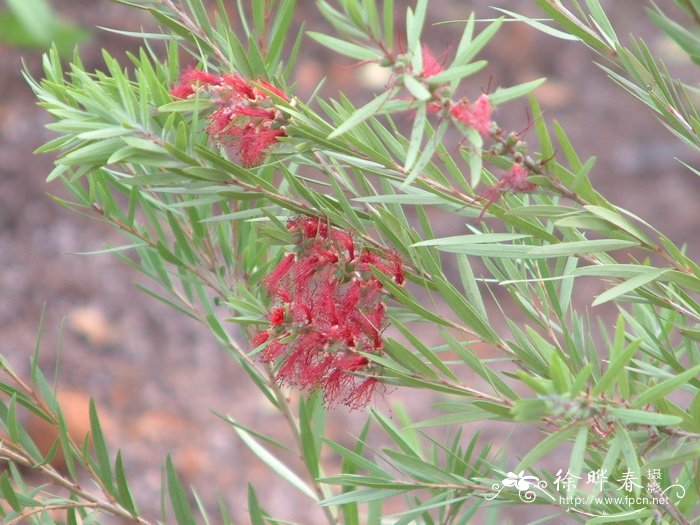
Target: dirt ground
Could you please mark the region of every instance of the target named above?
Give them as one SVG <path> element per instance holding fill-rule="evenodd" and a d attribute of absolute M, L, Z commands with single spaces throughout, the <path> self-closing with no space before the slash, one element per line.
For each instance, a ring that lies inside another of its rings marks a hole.
<path fill-rule="evenodd" d="M 83 419 L 85 400 L 93 395 L 106 419 L 110 444 L 121 448 L 136 499 L 149 517 L 158 515 L 162 463 L 170 451 L 186 483 L 194 485 L 207 506 L 214 507 L 219 493 L 241 523 L 245 523 L 245 491 L 249 482 L 258 488 L 262 502 L 279 516 L 307 524 L 320 523 L 321 517 L 312 504 L 291 492 L 249 453 L 229 426 L 211 413 L 229 414 L 246 424 L 283 437 L 284 424 L 256 393 L 253 386 L 203 328 L 138 291 L 132 284 L 142 279 L 112 256 L 76 255 L 121 243 L 121 236 L 98 223 L 73 214 L 51 201 L 46 193 L 62 194 L 60 187 L 43 182 L 51 168 L 52 158 L 32 155 L 33 150 L 54 136 L 43 127 L 49 120 L 19 74 L 23 57 L 31 74 L 40 75 L 39 53 L 0 46 L 0 342 L 0 351 L 25 375 L 44 308 L 43 368 L 50 376 L 60 360 L 57 377 L 77 420 Z M 592 63 L 593 53 L 579 45 L 549 39 L 520 24 L 508 24 L 483 54 L 492 62 L 486 75 L 465 90 L 477 94 L 491 85 L 509 85 L 547 75 L 551 81 L 538 91 L 547 117 L 560 120 L 582 155 L 595 155 L 600 159 L 591 177 L 597 188 L 619 205 L 637 213 L 700 256 L 697 202 L 700 192 L 700 180 L 681 165 L 676 157 L 698 167 L 700 158 L 673 138 L 649 113 L 617 87 Z M 54 4 L 63 17 L 92 30 L 92 39 L 80 51 L 87 68 L 101 68 L 100 48 L 105 47 L 117 58 L 138 47 L 138 41 L 95 29 L 96 25 L 131 30 L 152 24 L 141 12 L 102 0 L 54 0 Z M 349 68 L 350 63 L 307 40 L 299 67 L 297 94 L 303 97 L 326 75 L 326 94 L 343 91 L 352 99 L 365 100 L 380 81 L 372 70 Z M 649 36 L 650 43 L 678 73 L 691 78 L 698 72 L 671 43 L 654 32 L 637 0 L 607 1 L 621 35 L 632 31 Z M 472 7 L 483 19 L 495 16 L 489 4 L 533 14 L 532 2 L 523 0 L 491 1 L 434 0 L 431 4 L 431 21 L 464 19 Z M 507 447 L 514 457 L 525 453 L 536 437 L 505 443 L 511 428 L 481 426 L 483 440 Z M 436 52 L 456 46 L 460 25 L 453 24 L 425 30 L 427 41 Z M 338 439 L 357 433 L 362 416 L 337 410 L 330 416 L 331 435 Z M 496 118 L 509 129 L 522 129 L 528 120 L 524 106 L 501 109 Z M 299 0 L 297 22 L 305 20 L 310 31 L 327 29 L 310 0 Z M 395 397 L 411 404 L 414 416 L 425 415 L 430 400 L 400 390 Z M 446 224 L 437 227 L 441 234 L 455 233 L 454 226 Z"/>

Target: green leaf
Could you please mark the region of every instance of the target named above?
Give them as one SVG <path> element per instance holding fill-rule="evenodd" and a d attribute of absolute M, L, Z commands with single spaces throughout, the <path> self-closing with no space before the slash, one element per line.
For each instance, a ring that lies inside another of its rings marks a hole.
<path fill-rule="evenodd" d="M 621 374 L 627 374 L 624 370 L 628 363 L 634 355 L 642 342 L 641 339 L 633 342 L 622 351 L 615 355 L 609 364 L 607 370 L 595 384 L 591 392 L 592 396 L 597 396 L 603 393 L 615 383 Z"/>
<path fill-rule="evenodd" d="M 375 463 L 355 452 L 350 450 L 335 442 L 324 438 L 324 442 L 336 453 L 351 465 L 357 469 L 365 470 L 372 476 L 376 478 L 382 478 L 389 482 L 392 478 L 391 474 L 384 470 Z"/>
<path fill-rule="evenodd" d="M 547 25 L 536 19 L 518 14 L 518 13 L 494 6 L 492 9 L 503 13 L 509 16 L 513 19 L 526 24 L 542 32 L 543 33 L 560 39 L 577 41 L 578 38 L 569 34 Z"/>
<path fill-rule="evenodd" d="M 468 38 L 471 32 L 469 29 L 473 26 L 473 20 L 470 18 L 466 29 L 453 63 L 450 67 L 452 67 L 466 64 L 472 60 L 493 37 L 497 32 L 504 21 L 502 16 L 490 24 L 473 39 Z"/>
<path fill-rule="evenodd" d="M 553 385 L 557 393 L 563 394 L 569 391 L 571 379 L 569 370 L 560 356 L 554 352 L 551 357 L 550 366 L 549 370 Z"/>
<path fill-rule="evenodd" d="M 317 32 L 307 32 L 308 36 L 325 46 L 334 51 L 353 58 L 364 61 L 367 60 L 376 60 L 380 58 L 379 52 L 374 49 L 365 47 Z"/>
<path fill-rule="evenodd" d="M 360 503 L 368 503 L 374 501 L 387 499 L 395 495 L 404 493 L 411 489 L 410 488 L 391 490 L 379 490 L 376 488 L 364 488 L 341 494 L 325 499 L 320 504 L 324 506 L 331 506 L 342 505 L 355 502 Z M 368 521 L 368 523 L 380 523 L 376 521 Z"/>
<path fill-rule="evenodd" d="M 257 496 L 253 487 L 249 482 L 248 485 L 248 511 L 251 521 L 251 525 L 265 525 L 264 518 L 263 514 L 258 501 Z"/>
<path fill-rule="evenodd" d="M 623 425 L 615 429 L 615 435 L 614 440 L 621 443 L 620 447 L 627 472 L 633 475 L 632 479 L 641 480 L 642 478 L 640 466 L 635 443 L 632 440 L 627 430 Z M 633 492 L 635 496 L 639 497 L 642 488 L 637 484 L 633 484 Z"/>
<path fill-rule="evenodd" d="M 552 405 L 544 399 L 534 399 L 518 399 L 512 407 L 513 420 L 520 422 L 534 422 L 539 421 L 551 413 Z"/>
<path fill-rule="evenodd" d="M 642 231 L 636 226 L 616 212 L 600 206 L 586 205 L 584 208 L 595 215 L 607 221 L 621 229 L 623 231 L 633 236 L 642 242 L 649 244 L 653 244 L 652 240 Z"/>
<path fill-rule="evenodd" d="M 409 145 L 405 157 L 404 170 L 410 172 L 413 167 L 418 156 L 419 150 L 422 143 L 425 127 L 427 111 L 427 106 L 423 103 L 417 109 L 412 128 Z M 428 98 L 430 95 L 428 92 Z"/>
<path fill-rule="evenodd" d="M 41 45 L 48 46 L 55 35 L 57 26 L 56 21 L 57 19 L 56 14 L 46 0 L 6 0 L 6 4 L 16 18 L 21 24 L 23 29 L 30 35 L 33 41 Z"/>
<path fill-rule="evenodd" d="M 692 329 L 682 328 L 679 330 L 683 336 L 693 340 L 696 341 L 700 341 L 700 330 L 696 329 Z"/>
<path fill-rule="evenodd" d="M 487 64 L 486 60 L 481 60 L 467 65 L 451 67 L 432 76 L 425 80 L 430 86 L 438 86 L 442 84 L 456 80 L 460 80 L 464 78 L 472 75 L 484 68 Z"/>
<path fill-rule="evenodd" d="M 630 278 L 656 268 L 642 265 L 630 264 L 619 264 L 597 264 L 576 268 L 570 271 L 568 275 L 577 276 L 612 277 L 623 279 Z"/>
<path fill-rule="evenodd" d="M 300 477 L 291 470 L 282 462 L 274 456 L 261 445 L 250 435 L 241 428 L 235 426 L 234 429 L 246 446 L 277 474 L 288 482 L 298 490 L 316 502 L 320 501 L 313 489 L 306 484 Z"/>
<path fill-rule="evenodd" d="M 413 77 L 413 76 L 406 73 L 402 77 L 404 85 L 408 90 L 417 100 L 421 101 L 425 101 L 429 100 L 432 96 L 431 92 L 420 82 Z"/>
<path fill-rule="evenodd" d="M 453 426 L 476 421 L 483 421 L 493 419 L 498 416 L 474 405 L 466 404 L 460 411 L 424 420 L 411 424 L 410 427 L 415 429 L 439 426 Z"/>
<path fill-rule="evenodd" d="M 447 472 L 441 467 L 430 463 L 414 456 L 405 454 L 389 449 L 385 449 L 384 452 L 393 461 L 395 466 L 408 473 L 417 479 L 422 480 L 430 480 L 431 482 L 458 483 L 465 481 L 463 479 Z"/>
<path fill-rule="evenodd" d="M 181 482 L 176 472 L 171 456 L 168 454 L 166 462 L 166 472 L 168 492 L 172 507 L 178 525 L 197 525 L 193 514 L 189 504 L 187 495 Z"/>
<path fill-rule="evenodd" d="M 113 476 L 106 443 L 97 413 L 96 407 L 93 399 L 91 398 L 89 408 L 89 415 L 92 441 L 96 456 L 97 462 L 97 473 L 101 481 L 110 493 L 114 495 L 115 489 L 113 483 Z"/>
<path fill-rule="evenodd" d="M 588 434 L 589 430 L 588 426 L 584 425 L 580 427 L 580 428 L 575 439 L 571 452 L 569 464 L 569 469 L 572 479 L 577 479 L 579 478 L 584 466 L 586 454 L 586 446 L 588 442 Z M 567 497 L 571 498 L 574 494 L 576 490 L 576 485 L 572 483 L 567 492 Z"/>
<path fill-rule="evenodd" d="M 406 370 L 420 376 L 430 379 L 438 379 L 438 375 L 420 359 L 406 348 L 405 346 L 393 339 L 390 338 L 385 340 L 386 348 L 385 348 L 387 355 L 393 359 L 398 364 Z"/>
<path fill-rule="evenodd" d="M 121 455 L 121 451 L 118 450 L 115 463 L 115 471 L 118 495 L 119 495 L 118 500 L 121 505 L 134 516 L 138 516 L 138 511 L 134 502 L 129 488 L 127 482 Z"/>
<path fill-rule="evenodd" d="M 499 88 L 489 95 L 489 100 L 495 107 L 511 100 L 519 98 L 533 91 L 545 82 L 546 78 L 541 78 L 536 80 L 531 81 L 507 88 Z"/>
<path fill-rule="evenodd" d="M 458 246 L 468 244 L 484 244 L 523 239 L 532 237 L 529 235 L 505 233 L 487 233 L 483 234 L 479 234 L 463 235 L 426 240 L 411 245 L 416 247 L 421 246 Z"/>
<path fill-rule="evenodd" d="M 412 441 L 407 433 L 400 430 L 384 415 L 374 409 L 371 409 L 371 413 L 375 420 L 382 426 L 388 437 L 392 440 L 393 444 L 399 447 L 405 454 L 418 458 L 420 457 L 420 452 Z"/>
<path fill-rule="evenodd" d="M 314 437 L 314 433 L 312 429 L 310 409 L 314 402 L 313 400 L 308 400 L 301 399 L 299 407 L 299 421 L 300 437 L 303 460 L 311 476 L 314 480 L 318 478 L 320 474 L 319 456 L 320 452 L 316 447 L 316 441 Z"/>
<path fill-rule="evenodd" d="M 669 270 L 663 269 L 650 269 L 649 271 L 642 273 L 631 278 L 624 282 L 613 287 L 601 294 L 593 301 L 592 305 L 596 306 L 616 299 L 622 295 L 629 293 L 639 288 L 657 280 Z"/>
<path fill-rule="evenodd" d="M 551 137 L 547 128 L 540 105 L 535 97 L 532 95 L 529 97 L 531 110 L 533 116 L 535 129 L 540 145 L 542 159 L 549 159 L 555 157 L 555 152 Z"/>
<path fill-rule="evenodd" d="M 65 154 L 57 159 L 56 163 L 62 165 L 102 165 L 106 164 L 114 153 L 123 146 L 123 141 L 119 138 L 110 139 L 88 143 L 80 147 Z"/>
<path fill-rule="evenodd" d="M 551 434 L 539 443 L 529 452 L 525 456 L 515 468 L 514 471 L 518 472 L 532 467 L 536 461 L 544 457 L 565 442 L 579 430 L 575 427 L 570 427 Z"/>
<path fill-rule="evenodd" d="M 394 298 L 413 312 L 424 318 L 425 320 L 434 322 L 444 326 L 450 326 L 453 324 L 450 321 L 434 313 L 430 310 L 420 305 L 418 301 L 408 293 L 405 289 L 398 286 L 389 277 L 375 269 L 373 272 L 374 275 Z"/>
<path fill-rule="evenodd" d="M 437 195 L 425 193 L 398 194 L 374 195 L 354 198 L 352 200 L 357 202 L 372 203 L 397 204 L 416 205 L 436 205 L 445 204 L 446 202 L 444 198 Z"/>
<path fill-rule="evenodd" d="M 696 377 L 700 372 L 700 364 L 675 376 L 665 380 L 643 391 L 631 404 L 632 408 L 640 408 L 648 404 L 653 403 L 686 384 L 690 380 Z"/>
<path fill-rule="evenodd" d="M 392 88 L 375 98 L 364 106 L 356 110 L 341 124 L 331 133 L 328 135 L 328 139 L 331 140 L 336 138 L 352 129 L 369 118 L 374 116 L 382 105 L 393 95 L 394 89 Z"/>
<path fill-rule="evenodd" d="M 700 38 L 698 38 L 697 33 L 690 30 L 677 23 L 662 13 L 647 9 L 647 13 L 654 23 L 671 38 L 689 55 L 697 61 L 700 56 Z"/>
<path fill-rule="evenodd" d="M 687 442 L 681 441 L 681 445 L 664 449 L 657 454 L 653 456 L 645 463 L 644 467 L 649 469 L 656 468 L 663 468 L 696 460 L 700 455 L 700 444 L 697 439 Z"/>
<path fill-rule="evenodd" d="M 598 0 L 586 0 L 586 3 L 590 11 L 590 15 L 601 33 L 605 38 L 611 48 L 615 48 L 619 43 L 619 41 L 613 27 Z"/>
<path fill-rule="evenodd" d="M 21 506 L 18 497 L 9 480 L 8 473 L 6 469 L 0 477 L 0 493 L 2 494 L 2 498 L 9 504 L 12 509 L 18 512 L 21 510 Z"/>
<path fill-rule="evenodd" d="M 396 318 L 390 314 L 391 325 L 399 330 L 403 335 L 416 349 L 420 355 L 421 355 L 437 369 L 452 381 L 458 381 L 458 379 L 443 361 L 438 357 L 434 351 L 429 348 L 408 328 Z"/>
<path fill-rule="evenodd" d="M 683 419 L 678 416 L 657 413 L 634 409 L 618 408 L 612 408 L 608 410 L 608 414 L 613 417 L 622 421 L 629 423 L 656 426 L 663 426 L 676 425 L 682 423 Z"/>
<path fill-rule="evenodd" d="M 594 48 L 608 53 L 610 50 L 607 44 L 599 39 L 589 28 L 562 5 L 558 2 L 554 2 L 550 0 L 535 0 L 538 6 L 553 18 L 555 22 L 559 23 L 564 30 L 575 36 L 583 42 Z"/>
<path fill-rule="evenodd" d="M 200 112 L 209 108 L 214 107 L 213 101 L 206 99 L 194 98 L 192 99 L 178 100 L 159 106 L 158 111 L 162 113 L 193 112 Z"/>
<path fill-rule="evenodd" d="M 604 252 L 633 247 L 640 245 L 637 242 L 612 239 L 596 239 L 598 240 L 575 241 L 547 245 L 533 248 L 530 253 L 532 255 L 557 256 L 568 256 L 584 254 Z"/>

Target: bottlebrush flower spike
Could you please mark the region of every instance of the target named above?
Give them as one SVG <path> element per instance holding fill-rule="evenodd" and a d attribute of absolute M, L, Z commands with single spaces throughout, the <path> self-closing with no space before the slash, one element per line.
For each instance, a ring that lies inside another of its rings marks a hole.
<path fill-rule="evenodd" d="M 422 59 L 423 67 L 422 76 L 425 78 L 429 78 L 445 70 L 440 62 L 436 58 L 428 47 L 424 45 L 422 48 Z"/>
<path fill-rule="evenodd" d="M 374 368 L 372 362 L 359 352 L 381 354 L 383 350 L 382 331 L 386 324 L 385 305 L 381 302 L 383 285 L 371 274 L 370 265 L 390 276 L 400 285 L 403 281 L 403 265 L 397 254 L 385 258 L 366 250 L 357 252 L 351 233 L 330 226 L 326 221 L 316 218 L 300 217 L 288 221 L 288 231 L 297 234 L 296 253 L 289 253 L 262 282 L 272 299 L 268 328 L 253 338 L 252 345 L 268 344 L 262 352 L 262 360 L 276 365 L 279 383 L 305 390 L 322 390 L 326 405 L 343 404 L 351 408 L 361 408 L 369 402 L 378 383 L 374 376 L 367 377 Z"/>
<path fill-rule="evenodd" d="M 483 94 L 474 102 L 470 103 L 466 98 L 451 106 L 450 113 L 453 118 L 476 130 L 483 136 L 488 136 L 491 132 L 492 124 L 491 117 L 492 109 L 490 101 L 487 95 Z"/>
<path fill-rule="evenodd" d="M 290 100 L 283 91 L 262 80 L 251 83 L 237 74 L 216 75 L 190 68 L 181 75 L 179 83 L 170 92 L 176 98 L 189 98 L 201 91 L 205 91 L 218 107 L 208 118 L 207 134 L 234 153 L 245 167 L 253 167 L 262 163 L 269 148 L 285 135 L 282 115 L 275 107 L 267 92 L 271 92 L 285 100 Z"/>
<path fill-rule="evenodd" d="M 188 98 L 194 95 L 198 90 L 207 86 L 221 85 L 221 78 L 213 74 L 192 68 L 188 68 L 181 76 L 178 83 L 171 91 L 171 95 L 176 98 Z"/>
<path fill-rule="evenodd" d="M 496 184 L 486 189 L 482 196 L 486 203 L 479 216 L 478 220 L 480 221 L 490 205 L 499 200 L 504 192 L 509 191 L 523 193 L 528 193 L 534 191 L 537 186 L 528 180 L 529 172 L 526 167 L 518 163 L 514 163 L 508 173 Z"/>

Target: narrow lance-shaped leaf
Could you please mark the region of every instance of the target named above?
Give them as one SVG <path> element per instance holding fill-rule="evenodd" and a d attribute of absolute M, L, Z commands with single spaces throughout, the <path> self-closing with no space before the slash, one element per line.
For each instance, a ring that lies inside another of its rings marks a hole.
<path fill-rule="evenodd" d="M 195 519 L 189 504 L 187 495 L 176 471 L 171 457 L 168 455 L 166 462 L 166 472 L 168 492 L 174 515 L 178 525 L 196 525 Z"/>
<path fill-rule="evenodd" d="M 380 108 L 393 94 L 394 90 L 390 89 L 377 97 L 362 107 L 354 111 L 347 120 L 346 120 L 336 128 L 333 132 L 329 134 L 328 139 L 334 139 L 346 133 L 375 114 Z"/>

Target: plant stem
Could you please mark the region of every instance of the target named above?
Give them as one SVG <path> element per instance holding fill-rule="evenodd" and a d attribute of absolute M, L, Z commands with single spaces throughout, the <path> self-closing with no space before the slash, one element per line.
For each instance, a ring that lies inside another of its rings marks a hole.
<path fill-rule="evenodd" d="M 49 478 L 52 482 L 67 489 L 71 494 L 79 497 L 87 503 L 74 502 L 72 508 L 87 507 L 98 509 L 133 523 L 141 525 L 153 525 L 148 521 L 138 516 L 134 516 L 120 505 L 106 501 L 102 501 L 83 489 L 77 484 L 65 478 L 52 467 L 46 464 L 38 465 L 31 458 L 25 454 L 20 446 L 5 439 L 0 445 L 0 457 L 37 471 Z M 70 508 L 66 505 L 50 505 L 46 507 L 41 506 L 41 510 L 48 508 Z M 38 509 L 32 509 L 28 515 L 35 514 Z M 18 519 L 28 516 L 23 513 Z"/>
<path fill-rule="evenodd" d="M 298 424 L 289 406 L 289 400 L 283 393 L 274 378 L 271 370 L 266 366 L 268 377 L 268 384 L 277 399 L 278 405 L 293 436 L 302 464 L 307 465 L 303 460 L 301 437 Z M 314 491 L 319 499 L 319 501 L 326 498 L 322 488 L 307 469 Z M 334 516 L 330 507 L 326 506 L 321 506 L 329 525 L 338 525 L 338 519 Z"/>

